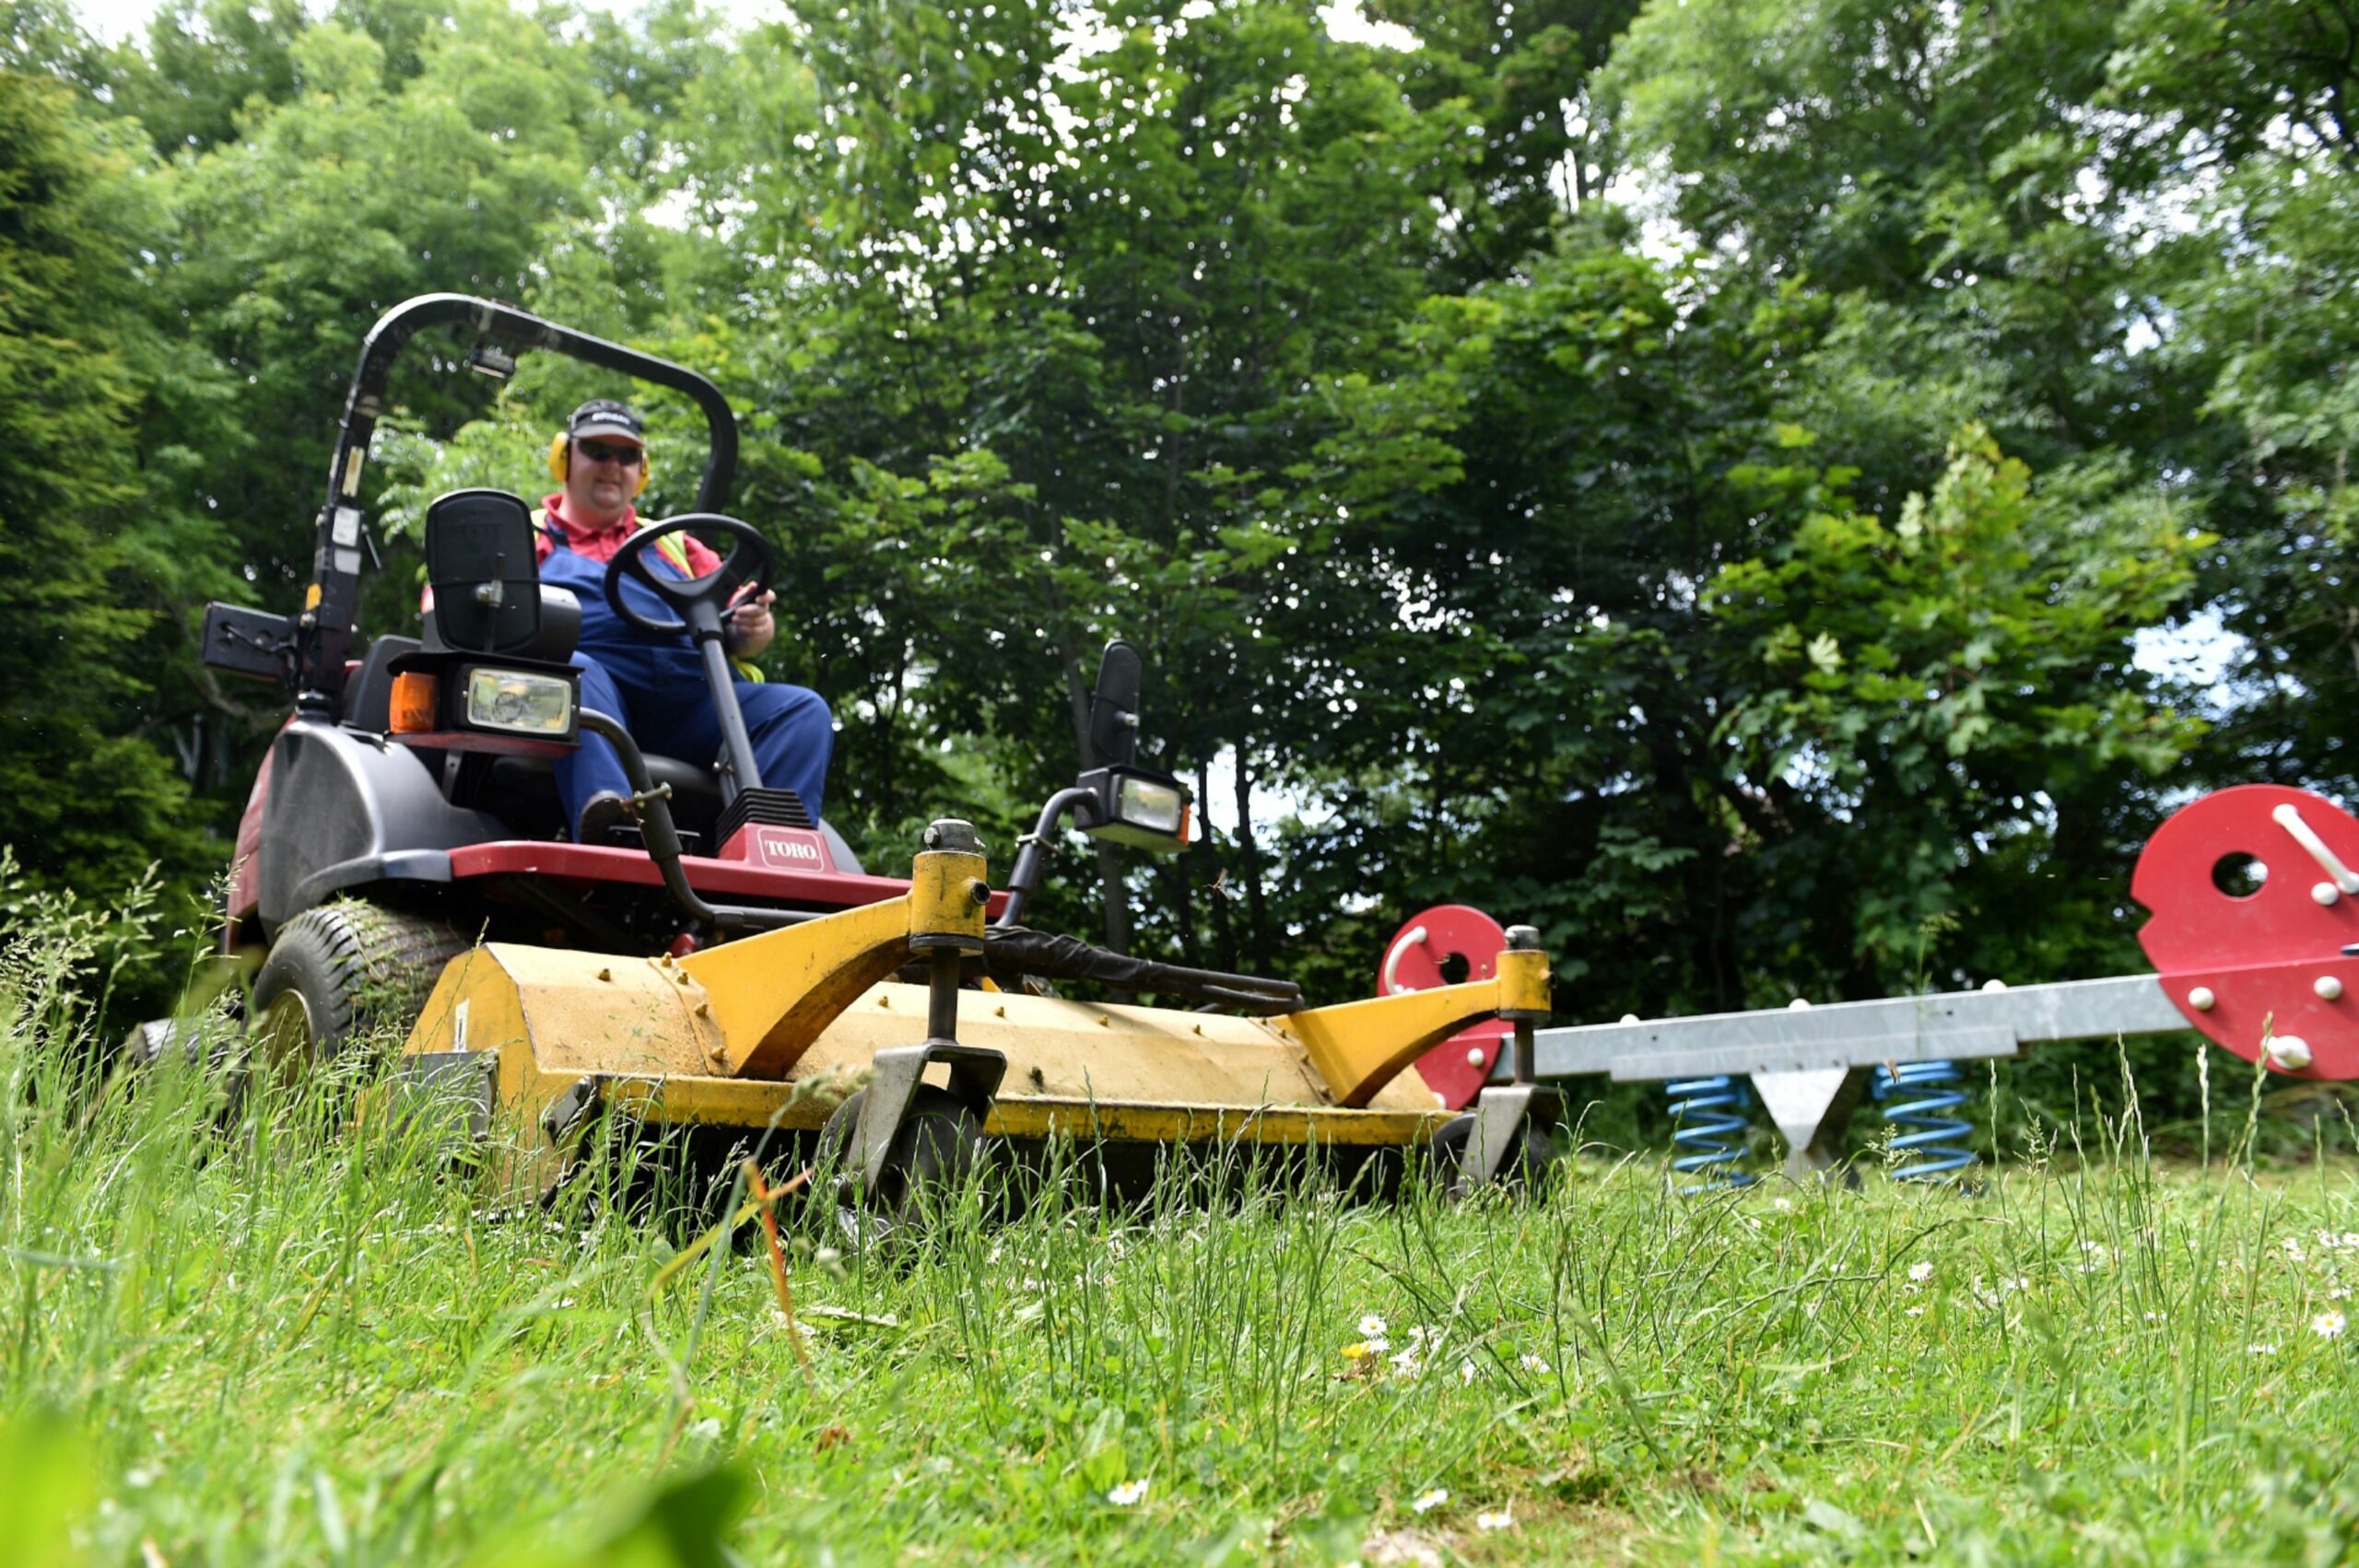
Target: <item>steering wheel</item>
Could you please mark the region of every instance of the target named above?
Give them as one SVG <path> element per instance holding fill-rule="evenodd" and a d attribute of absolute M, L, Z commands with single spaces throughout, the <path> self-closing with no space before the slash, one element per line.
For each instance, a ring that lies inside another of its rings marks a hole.
<path fill-rule="evenodd" d="M 652 635 L 666 637 L 687 632 L 698 640 L 719 640 L 723 636 L 725 613 L 741 586 L 751 590 L 747 597 L 757 596 L 769 587 L 776 563 L 770 544 L 750 523 L 719 514 L 690 513 L 668 520 L 633 533 L 609 561 L 602 587 L 609 606 L 629 626 Z M 674 534 L 699 528 L 728 535 L 732 541 L 730 551 L 714 571 L 685 580 L 660 576 L 651 569 L 645 556 L 659 542 Z M 640 584 L 680 614 L 681 620 L 661 621 L 642 614 L 628 602 L 621 590 L 625 577 Z"/>

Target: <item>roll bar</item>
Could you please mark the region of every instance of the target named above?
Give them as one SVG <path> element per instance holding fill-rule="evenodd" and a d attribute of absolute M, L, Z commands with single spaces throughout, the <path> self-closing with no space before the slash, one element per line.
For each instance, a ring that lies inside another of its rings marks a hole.
<path fill-rule="evenodd" d="M 364 544 L 362 514 L 358 503 L 362 475 L 393 364 L 408 339 L 428 327 L 454 324 L 471 327 L 478 337 L 469 361 L 502 376 L 513 369 L 513 356 L 490 347 L 495 343 L 517 353 L 546 349 L 686 394 L 705 415 L 710 445 L 693 510 L 723 512 L 734 476 L 738 444 L 734 417 L 719 388 L 706 377 L 675 363 L 542 319 L 516 308 L 462 294 L 431 294 L 411 298 L 384 312 L 364 338 L 330 467 L 327 497 L 317 519 L 313 575 L 297 626 L 297 710 L 316 717 L 332 716 L 339 704 L 353 638 Z"/>

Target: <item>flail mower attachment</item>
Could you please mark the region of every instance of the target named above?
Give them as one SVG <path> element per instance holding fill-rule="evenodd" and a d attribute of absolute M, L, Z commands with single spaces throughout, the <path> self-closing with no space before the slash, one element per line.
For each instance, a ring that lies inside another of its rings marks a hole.
<path fill-rule="evenodd" d="M 1238 1143 L 1349 1149 L 1435 1147 L 1460 1190 L 1491 1179 L 1513 1152 L 1532 1162 L 1533 1118 L 1551 1119 L 1553 1093 L 1529 1081 L 1487 1091 L 1477 1115 L 1455 1123 L 1411 1064 L 1437 1043 L 1477 1020 L 1505 1019 L 1519 1036 L 1528 1070 L 1532 1025 L 1548 1015 L 1551 967 L 1528 927 L 1509 932 L 1487 978 L 1382 998 L 1250 1015 L 1097 1002 L 980 987 L 977 972 L 993 957 L 985 860 L 969 825 L 947 819 L 929 827 L 905 895 L 673 957 L 635 958 L 504 942 L 485 943 L 450 962 L 405 1046 L 401 1082 L 465 1084 L 473 1126 L 520 1129 L 500 1159 L 510 1191 L 546 1189 L 571 1164 L 600 1110 L 618 1110 L 641 1125 L 812 1133 L 862 1088 L 841 1167 L 858 1188 L 878 1194 L 911 1106 L 929 1088 L 965 1107 L 984 1137 L 1159 1145 Z M 892 978 L 913 961 L 925 966 L 923 985 Z"/>

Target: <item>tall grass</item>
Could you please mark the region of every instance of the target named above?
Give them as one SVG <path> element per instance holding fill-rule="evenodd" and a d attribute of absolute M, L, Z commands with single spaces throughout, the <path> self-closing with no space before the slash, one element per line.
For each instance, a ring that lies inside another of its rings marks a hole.
<path fill-rule="evenodd" d="M 2359 1542 L 2349 1290 L 2359 1284 L 2350 1126 L 2318 1122 L 2310 1165 L 2277 1171 L 2256 1160 L 2260 1084 L 2214 1069 L 2224 1097 L 2208 1163 L 2157 1163 L 2133 1109 L 2018 1144 L 1975 1197 L 1867 1178 L 1859 1191 L 1780 1185 L 1678 1200 L 1658 1160 L 1584 1154 L 1536 1201 L 1368 1201 L 1238 1149 L 1171 1164 L 1144 1202 L 1105 1201 L 1082 1151 L 1058 1150 L 1012 1216 L 990 1176 L 941 1197 L 920 1238 L 851 1252 L 823 1212 L 790 1216 L 793 1325 L 780 1313 L 766 1247 L 714 1248 L 669 1269 L 696 1225 L 643 1217 L 628 1143 L 541 1208 L 496 1211 L 446 1163 L 430 1122 L 344 1117 L 366 1069 L 248 1088 L 205 1063 L 126 1076 L 100 1060 L 96 1010 L 120 922 L 56 904 L 18 909 L 0 965 L 0 1561 L 173 1563 L 1568 1561 L 2340 1561 Z"/>

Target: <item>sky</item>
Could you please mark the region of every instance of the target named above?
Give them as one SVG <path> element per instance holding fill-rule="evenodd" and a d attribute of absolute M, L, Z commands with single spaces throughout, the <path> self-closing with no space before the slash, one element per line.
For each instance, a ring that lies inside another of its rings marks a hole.
<path fill-rule="evenodd" d="M 75 7 L 87 29 L 111 42 L 142 31 L 158 6 L 157 0 L 76 0 Z M 1402 49 L 1415 47 L 1414 37 L 1397 26 L 1369 22 L 1361 13 L 1361 0 L 1335 0 L 1321 10 L 1332 34 L 1340 39 L 1379 43 Z M 779 19 L 786 14 L 783 0 L 711 0 L 715 9 L 743 23 Z M 582 6 L 620 13 L 633 9 L 631 0 L 577 0 Z M 314 0 L 313 9 L 325 8 Z"/>

